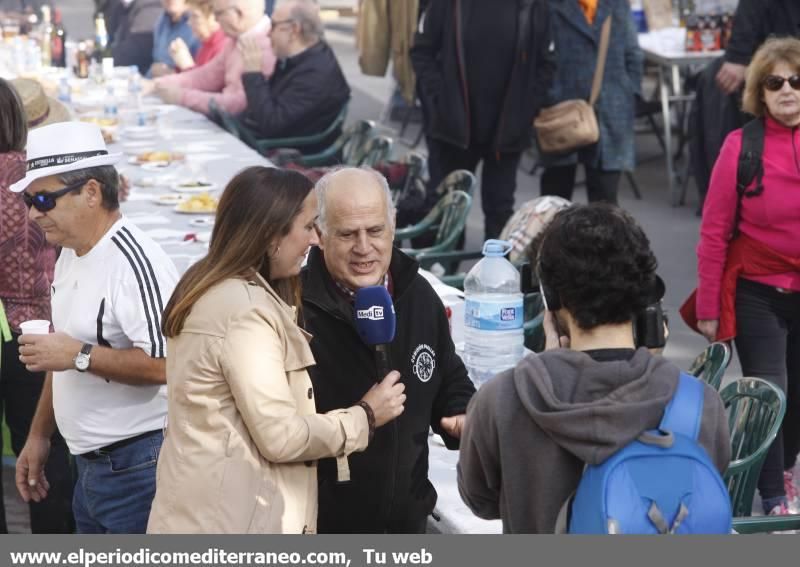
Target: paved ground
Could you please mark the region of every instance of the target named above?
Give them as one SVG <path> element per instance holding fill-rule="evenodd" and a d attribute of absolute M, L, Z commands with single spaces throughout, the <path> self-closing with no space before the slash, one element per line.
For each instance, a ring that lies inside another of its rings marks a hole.
<path fill-rule="evenodd" d="M 676 309 L 695 286 L 696 264 L 695 248 L 698 234 L 699 220 L 695 213 L 697 206 L 696 192 L 690 188 L 686 206 L 674 208 L 670 204 L 663 158 L 654 136 L 645 132 L 637 138 L 637 151 L 640 164 L 635 173 L 635 178 L 642 192 L 642 200 L 636 200 L 628 183 L 623 179 L 620 189 L 620 203 L 637 218 L 647 231 L 660 263 L 659 271 L 667 285 L 666 306 L 670 314 L 670 339 L 664 354 L 684 369 L 704 347 L 705 341 L 686 327 L 680 319 Z M 348 120 L 378 118 L 392 90 L 392 81 L 388 78 L 365 77 L 359 72 L 353 39 L 351 18 L 329 23 L 327 38 L 335 50 L 353 91 Z M 86 0 L 61 0 L 66 25 L 72 37 L 88 37 L 91 33 L 91 3 Z M 520 170 L 518 177 L 517 204 L 539 196 L 538 178 Z M 468 223 L 467 249 L 476 249 L 480 247 L 482 235 L 482 215 L 478 204 L 471 212 Z M 735 359 L 727 374 L 727 380 L 740 376 L 739 364 Z M 8 467 L 4 467 L 4 481 L 8 503 L 13 497 L 13 486 L 6 483 Z M 349 0 L 321 0 L 324 5 L 343 6 L 353 3 Z M 24 531 L 28 527 L 22 522 L 18 521 L 11 526 L 13 531 Z M 395 153 L 401 157 L 407 148 L 401 143 L 397 143 Z M 574 197 L 575 201 L 585 201 L 585 192 L 580 188 Z M 416 133 L 416 126 L 405 134 L 412 140 Z M 14 517 L 18 520 L 24 517 L 17 506 Z M 522 166 L 530 167 L 530 162 L 524 158 Z M 476 196 L 475 202 L 480 204 L 480 197 Z M 388 129 L 398 124 L 387 124 Z"/>

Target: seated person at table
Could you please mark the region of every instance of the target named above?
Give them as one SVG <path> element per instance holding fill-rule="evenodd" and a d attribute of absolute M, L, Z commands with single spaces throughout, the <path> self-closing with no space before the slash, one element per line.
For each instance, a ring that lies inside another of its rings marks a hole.
<path fill-rule="evenodd" d="M 543 232 L 534 265 L 538 265 L 539 279 L 559 298 L 562 307 L 547 314 L 545 325 L 547 339 L 546 352 L 526 357 L 515 368 L 502 373 L 483 385 L 470 404 L 461 438 L 458 484 L 462 499 L 477 516 L 486 519 L 502 519 L 505 533 L 553 533 L 561 506 L 577 488 L 585 463 L 599 464 L 647 430 L 656 428 L 677 386 L 680 368 L 642 347 L 635 349 L 632 320 L 635 313 L 645 307 L 655 279 L 656 261 L 644 232 L 629 214 L 608 204 L 577 205 L 559 212 Z M 703 413 L 698 440 L 721 473 L 727 468 L 730 456 L 729 432 L 723 404 L 716 391 L 704 384 Z M 567 337 L 560 337 L 555 329 L 565 330 Z"/>
<path fill-rule="evenodd" d="M 264 14 L 264 0 L 213 0 L 214 14 L 225 34 L 234 40 L 227 43 L 219 54 L 207 64 L 187 72 L 160 78 L 152 82 L 146 82 L 143 87 L 145 94 L 154 87 L 156 92 L 166 103 L 181 105 L 205 114 L 209 113 L 209 101 L 214 100 L 219 108 L 231 114 L 238 114 L 245 110 L 247 100 L 241 78 L 243 67 L 243 60 L 240 45 L 243 40 L 251 38 L 262 47 L 261 71 L 266 77 L 271 75 L 275 65 L 275 60 L 269 40 L 270 18 Z"/>
<path fill-rule="evenodd" d="M 194 35 L 189 22 L 189 13 L 186 0 L 162 0 L 164 11 L 157 23 L 154 30 L 153 63 L 150 70 L 150 75 L 156 77 L 175 73 L 176 65 L 169 48 L 173 42 L 179 39 L 186 45 L 192 55 L 196 54 L 200 46 L 200 41 Z"/>
<path fill-rule="evenodd" d="M 189 24 L 193 34 L 202 44 L 194 57 L 184 41 L 178 37 L 171 43 L 169 49 L 178 71 L 185 71 L 206 64 L 222 51 L 227 43 L 232 42 L 227 37 L 214 16 L 213 9 L 213 0 L 187 0 L 189 12 Z"/>
<path fill-rule="evenodd" d="M 260 64 L 263 57 L 260 46 L 253 40 L 243 40 L 244 73 L 242 78 L 247 98 L 247 108 L 244 115 L 244 123 L 255 131 L 258 138 L 275 138 L 313 135 L 324 131 L 336 118 L 350 97 L 350 89 L 332 50 L 322 38 L 323 29 L 318 6 L 314 0 L 284 0 L 275 8 L 270 35 L 273 50 L 279 62 L 273 75 L 268 79 L 261 73 Z M 316 147 L 305 148 L 308 153 L 314 153 L 330 146 L 342 132 L 338 129 Z"/>
<path fill-rule="evenodd" d="M 153 48 L 154 28 L 163 11 L 160 0 L 110 0 L 104 12 L 107 23 L 111 48 L 115 66 L 129 66 L 136 65 L 141 73 L 146 73 L 153 62 L 152 56 Z"/>
<path fill-rule="evenodd" d="M 386 179 L 372 169 L 342 168 L 326 174 L 316 185 L 319 213 L 320 245 L 309 253 L 307 268 L 303 271 L 303 313 L 306 328 L 313 336 L 310 345 L 317 365 L 309 369 L 319 413 L 353 405 L 378 378 L 373 351 L 362 342 L 353 322 L 353 302 L 356 291 L 366 286 L 385 285 L 392 297 L 397 315 L 396 334 L 389 348 L 392 369 L 399 371 L 406 388 L 406 411 L 389 426 L 378 430 L 365 452 L 349 456 L 350 482 L 337 482 L 337 461 L 323 458 L 318 465 L 319 493 L 318 529 L 320 533 L 425 533 L 428 515 L 433 511 L 438 496 L 428 477 L 428 428 L 441 435 L 448 449 L 457 449 L 465 407 L 475 391 L 463 363 L 455 351 L 444 306 L 429 283 L 418 272 L 418 263 L 394 247 L 395 211 Z"/>

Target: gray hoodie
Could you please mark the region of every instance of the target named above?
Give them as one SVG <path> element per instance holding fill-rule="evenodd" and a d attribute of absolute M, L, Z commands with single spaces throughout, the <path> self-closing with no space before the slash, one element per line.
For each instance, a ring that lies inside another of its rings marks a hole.
<path fill-rule="evenodd" d="M 582 352 L 560 349 L 527 357 L 514 368 L 501 374 L 480 388 L 468 406 L 466 423 L 461 438 L 458 484 L 461 497 L 477 516 L 487 519 L 502 518 L 505 533 L 553 533 L 559 509 L 577 487 L 585 463 L 599 464 L 646 430 L 657 427 L 677 386 L 679 369 L 661 357 L 652 355 L 643 347 L 629 360 L 599 362 Z M 730 457 L 729 432 L 723 404 L 716 391 L 706 386 L 699 442 L 720 472 L 726 470 Z"/>

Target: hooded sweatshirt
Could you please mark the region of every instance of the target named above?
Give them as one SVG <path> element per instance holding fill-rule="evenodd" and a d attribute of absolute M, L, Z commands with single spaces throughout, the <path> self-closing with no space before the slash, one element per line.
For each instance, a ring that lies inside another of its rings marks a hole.
<path fill-rule="evenodd" d="M 680 371 L 675 365 L 641 348 L 628 360 L 599 361 L 582 352 L 560 349 L 526 357 L 516 368 L 505 372 L 483 386 L 473 398 L 468 408 L 466 424 L 461 438 L 458 485 L 463 500 L 477 516 L 487 519 L 502 518 L 504 533 L 553 533 L 559 509 L 577 487 L 585 463 L 599 464 L 639 436 L 643 431 L 657 427 L 676 388 Z M 717 392 L 706 385 L 699 441 L 720 473 L 726 469 L 730 458 L 729 432 L 723 404 Z"/>

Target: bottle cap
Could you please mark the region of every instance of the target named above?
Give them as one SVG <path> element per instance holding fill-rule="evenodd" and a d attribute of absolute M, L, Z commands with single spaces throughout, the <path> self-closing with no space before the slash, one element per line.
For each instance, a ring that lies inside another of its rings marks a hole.
<path fill-rule="evenodd" d="M 509 253 L 512 249 L 512 245 L 509 241 L 492 239 L 488 239 L 484 244 L 482 253 L 486 257 L 503 257 Z"/>

